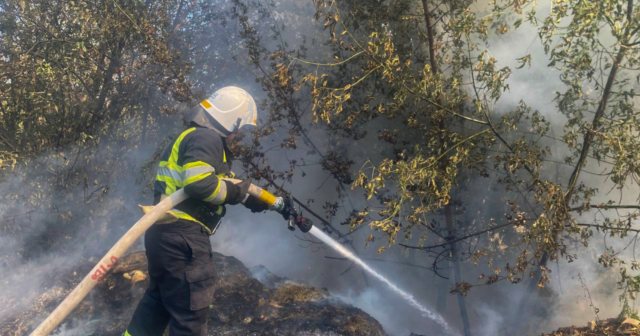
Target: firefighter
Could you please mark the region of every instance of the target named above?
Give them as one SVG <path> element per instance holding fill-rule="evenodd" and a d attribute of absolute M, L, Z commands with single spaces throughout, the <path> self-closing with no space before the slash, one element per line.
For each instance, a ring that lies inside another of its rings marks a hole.
<path fill-rule="evenodd" d="M 266 205 L 247 193 L 250 181 L 235 184 L 220 179 L 234 176 L 231 170 L 232 154 L 227 146 L 243 126 L 257 124 L 257 109 L 253 98 L 245 91 L 236 87 L 224 87 L 190 111 L 186 119 L 188 126 L 164 151 L 160 161 L 154 186 L 154 204 L 181 188 L 190 197 L 172 210 L 178 219 L 174 223 L 153 225 L 146 233 L 144 238 L 150 279 L 150 285 L 139 303 L 124 336 L 161 336 L 168 324 L 171 336 L 195 336 L 206 335 L 209 306 L 213 301 L 215 273 L 209 236 L 214 234 L 225 212 L 225 205 L 242 204 L 253 212 L 259 212 L 269 209 Z"/>

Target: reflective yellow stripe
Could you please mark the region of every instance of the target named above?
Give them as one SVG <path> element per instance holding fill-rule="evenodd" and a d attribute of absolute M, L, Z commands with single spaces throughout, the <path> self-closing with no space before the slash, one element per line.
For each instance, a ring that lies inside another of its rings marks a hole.
<path fill-rule="evenodd" d="M 204 162 L 200 161 L 198 161 L 187 163 L 182 166 L 177 165 L 177 163 L 173 164 L 168 161 L 162 161 L 159 163 L 159 167 L 164 167 L 175 170 L 176 171 L 181 173 L 188 169 L 198 167 L 209 167 L 213 168 L 212 166 Z"/>
<path fill-rule="evenodd" d="M 187 220 L 195 222 L 203 226 L 210 235 L 211 233 L 211 232 L 209 228 L 205 225 L 188 214 L 184 212 L 174 209 L 172 211 L 176 216 L 177 217 L 184 220 Z"/>
<path fill-rule="evenodd" d="M 213 167 L 207 166 L 209 167 L 196 167 L 188 169 L 184 172 L 182 174 L 182 179 L 186 181 L 188 180 L 190 181 L 194 181 L 193 178 L 198 177 L 202 177 L 196 180 L 199 180 L 207 176 L 211 175 L 214 171 Z M 186 185 L 192 182 L 185 182 L 185 186 Z"/>
<path fill-rule="evenodd" d="M 181 179 L 177 179 L 170 175 L 166 174 L 159 173 L 156 177 L 156 180 L 164 182 L 168 184 L 171 184 L 176 186 L 177 187 L 182 188 L 183 186 Z"/>
<path fill-rule="evenodd" d="M 160 173 L 156 176 L 156 180 L 161 181 L 166 183 L 165 194 L 170 195 L 175 192 L 178 188 L 182 188 L 184 185 L 181 180 L 180 176 L 170 171 L 164 171 L 162 168 L 172 169 L 178 173 L 181 173 L 187 168 L 178 166 L 179 149 L 181 142 L 184 138 L 187 135 L 197 128 L 193 127 L 183 131 L 173 144 L 171 154 L 167 161 L 160 162 L 158 171 Z"/>
<path fill-rule="evenodd" d="M 128 331 L 127 329 L 124 334 L 124 336 L 132 336 Z"/>
<path fill-rule="evenodd" d="M 176 187 L 181 188 L 191 183 L 199 181 L 205 178 L 210 175 L 214 172 L 214 168 L 208 165 L 206 166 L 198 166 L 187 169 L 182 171 L 182 173 L 177 170 L 172 169 L 165 166 L 159 166 L 157 173 L 156 180 L 165 182 L 166 183 L 170 183 Z"/>
<path fill-rule="evenodd" d="M 159 167 L 164 167 L 176 170 L 177 171 L 183 170 L 182 169 L 182 167 L 181 167 L 176 164 L 171 164 L 170 162 L 166 161 L 162 161 L 159 163 Z"/>
<path fill-rule="evenodd" d="M 211 175 L 210 171 L 209 173 L 199 174 L 195 176 L 193 176 L 184 180 L 183 181 L 183 185 L 185 186 L 190 184 L 201 180 Z"/>
<path fill-rule="evenodd" d="M 226 184 L 221 180 L 222 176 L 218 175 L 218 184 L 216 188 L 212 194 L 203 201 L 215 204 L 223 204 L 226 199 L 227 195 Z"/>
<path fill-rule="evenodd" d="M 216 188 L 212 194 L 212 195 L 203 200 L 206 202 L 210 202 L 216 197 L 223 182 L 219 179 L 218 182 L 218 186 L 217 184 Z"/>
<path fill-rule="evenodd" d="M 223 148 L 223 163 L 226 163 L 227 162 L 226 157 L 226 152 Z"/>
<path fill-rule="evenodd" d="M 187 179 L 197 176 L 206 174 L 210 175 L 210 174 L 215 172 L 214 168 L 210 166 L 205 166 L 203 167 L 196 167 L 190 168 L 186 170 L 182 173 L 182 178 L 186 180 Z"/>
<path fill-rule="evenodd" d="M 200 161 L 194 161 L 196 162 L 192 162 L 184 164 L 183 167 L 186 169 L 197 167 L 210 166 L 210 165 L 204 162 Z"/>
<path fill-rule="evenodd" d="M 158 174 L 155 180 L 167 183 L 166 186 L 167 195 L 169 195 L 177 190 L 177 188 L 183 188 L 187 185 L 201 180 L 211 175 L 211 173 L 200 174 L 184 179 L 174 171 L 167 168 L 162 167 L 158 169 Z M 215 204 L 222 204 L 226 198 L 226 185 L 223 185 L 221 178 L 225 177 L 222 173 L 218 178 L 218 183 L 213 193 L 203 201 L 208 202 L 213 202 Z"/>
<path fill-rule="evenodd" d="M 210 229 L 205 225 L 204 224 L 188 214 L 182 211 L 176 209 L 172 209 L 167 213 L 170 213 L 174 216 L 180 219 L 191 221 L 192 221 L 203 226 L 209 235 L 213 234 L 212 233 Z M 219 209 L 215 209 L 217 214 L 221 214 L 222 210 L 220 205 Z M 169 196 L 164 194 L 161 195 L 161 200 L 162 200 Z M 170 224 L 168 223 L 155 223 L 158 224 Z"/>
<path fill-rule="evenodd" d="M 177 166 L 177 163 L 179 155 L 179 149 L 181 142 L 184 138 L 187 135 L 196 129 L 197 128 L 193 127 L 192 128 L 185 130 L 178 138 L 175 142 L 172 148 L 172 152 L 168 160 L 169 163 Z"/>
<path fill-rule="evenodd" d="M 168 176 L 161 175 L 157 175 L 156 178 L 157 181 L 165 182 L 166 183 L 165 194 L 170 195 L 177 190 L 176 188 L 178 187 L 177 182 L 179 181 L 175 181 L 172 177 Z"/>
<path fill-rule="evenodd" d="M 174 209 L 172 211 L 176 216 L 177 217 L 181 219 L 184 219 L 196 222 L 200 224 L 202 224 L 201 222 L 197 220 L 193 217 L 186 213 L 185 212 Z"/>
<path fill-rule="evenodd" d="M 180 166 L 178 163 L 180 144 L 187 135 L 197 129 L 193 127 L 181 133 L 172 146 L 170 155 L 168 159 L 159 163 L 158 171 L 155 180 L 166 183 L 165 192 L 166 195 L 170 195 L 178 189 L 183 188 L 188 185 L 202 180 L 215 173 L 215 168 L 204 162 L 200 161 L 190 162 Z M 204 200 L 214 204 L 223 204 L 227 195 L 226 186 L 220 179 L 228 176 L 226 174 L 218 174 L 218 184 L 211 196 Z M 181 219 L 195 222 L 202 225 L 210 235 L 211 233 L 208 227 L 190 215 L 182 211 L 172 209 L 175 216 Z M 220 215 L 224 209 L 222 206 L 218 206 L 215 211 L 216 214 Z M 223 150 L 223 162 L 226 162 L 226 154 Z"/>
<path fill-rule="evenodd" d="M 173 184 L 177 187 L 182 187 L 184 186 L 182 181 L 183 179 L 180 173 L 165 167 L 159 167 L 157 173 L 156 179 L 160 181 L 164 181 L 164 182 Z"/>

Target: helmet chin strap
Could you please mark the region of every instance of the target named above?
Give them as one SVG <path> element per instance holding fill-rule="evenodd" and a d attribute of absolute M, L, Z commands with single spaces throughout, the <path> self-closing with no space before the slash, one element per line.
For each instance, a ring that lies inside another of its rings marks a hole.
<path fill-rule="evenodd" d="M 242 121 L 242 118 L 238 118 L 236 123 L 235 123 L 232 131 L 228 134 L 226 134 L 222 131 L 217 128 L 222 126 L 218 124 L 218 127 L 216 127 L 210 128 L 213 130 L 221 136 L 221 137 L 226 138 L 230 135 L 233 134 L 237 134 L 239 131 L 240 125 Z"/>
<path fill-rule="evenodd" d="M 219 130 L 215 127 L 207 127 L 212 130 L 222 137 L 225 138 L 227 137 L 227 134 L 225 134 L 221 131 Z"/>
<path fill-rule="evenodd" d="M 242 118 L 237 118 L 236 125 L 235 123 L 234 128 L 232 132 L 230 133 L 234 134 L 237 134 L 239 131 L 242 120 Z"/>

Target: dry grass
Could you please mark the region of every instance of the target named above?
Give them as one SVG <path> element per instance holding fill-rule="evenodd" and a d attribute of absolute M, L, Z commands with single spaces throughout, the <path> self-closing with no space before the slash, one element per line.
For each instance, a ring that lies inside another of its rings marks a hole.
<path fill-rule="evenodd" d="M 291 302 L 305 302 L 318 301 L 326 298 L 328 295 L 327 291 L 317 289 L 313 287 L 292 283 L 285 283 L 275 290 L 272 296 L 272 303 L 278 305 L 284 305 Z"/>

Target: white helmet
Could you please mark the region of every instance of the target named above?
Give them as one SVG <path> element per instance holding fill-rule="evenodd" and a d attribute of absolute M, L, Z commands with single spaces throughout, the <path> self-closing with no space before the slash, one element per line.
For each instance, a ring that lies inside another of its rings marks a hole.
<path fill-rule="evenodd" d="M 203 127 L 206 127 L 216 131 L 221 135 L 225 137 L 236 131 L 246 125 L 251 125 L 256 126 L 257 120 L 257 110 L 255 102 L 249 93 L 242 89 L 233 86 L 229 86 L 220 89 L 208 98 L 204 100 L 192 110 L 191 115 L 186 118 L 187 122 L 193 122 Z"/>

